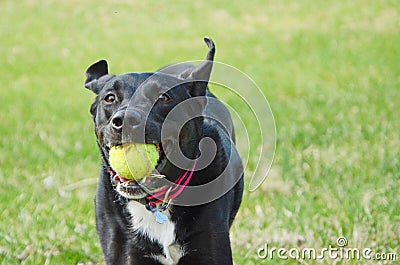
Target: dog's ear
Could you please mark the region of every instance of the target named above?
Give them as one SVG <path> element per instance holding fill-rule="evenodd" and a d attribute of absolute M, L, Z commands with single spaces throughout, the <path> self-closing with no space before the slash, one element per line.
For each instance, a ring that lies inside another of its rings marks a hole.
<path fill-rule="evenodd" d="M 191 87 L 190 94 L 194 97 L 201 96 L 205 96 L 207 87 L 211 73 L 214 58 L 215 50 L 215 45 L 213 41 L 209 38 L 205 36 L 204 40 L 207 45 L 209 49 L 206 59 L 197 66 L 193 68 L 190 68 L 183 72 L 179 75 L 186 80 L 192 82 L 193 84 Z"/>
<path fill-rule="evenodd" d="M 106 60 L 101 60 L 94 63 L 86 70 L 86 74 L 85 87 L 91 90 L 95 93 L 98 94 L 102 87 L 96 85 L 98 79 L 103 76 L 108 74 L 108 65 Z"/>

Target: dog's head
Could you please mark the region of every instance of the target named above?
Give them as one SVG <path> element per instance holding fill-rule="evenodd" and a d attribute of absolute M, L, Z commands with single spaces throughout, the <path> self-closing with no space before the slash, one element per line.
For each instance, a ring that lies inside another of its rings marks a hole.
<path fill-rule="evenodd" d="M 95 126 L 95 131 L 104 162 L 109 166 L 109 152 L 112 147 L 127 143 L 144 143 L 156 145 L 159 155 L 155 171 L 159 175 L 165 176 L 172 182 L 190 165 L 185 165 L 184 160 L 190 161 L 199 155 L 198 145 L 202 134 L 202 114 L 206 104 L 207 86 L 211 72 L 215 50 L 215 46 L 211 39 L 204 38 L 209 49 L 206 59 L 196 67 L 185 64 L 168 67 L 154 73 L 128 73 L 120 75 L 109 74 L 107 62 L 103 60 L 96 62 L 87 69 L 85 87 L 94 92 L 97 96 L 90 109 Z M 141 180 L 135 181 L 127 181 L 120 178 L 112 180 L 116 186 L 116 190 L 124 197 L 131 199 L 142 199 L 160 189 L 164 188 L 166 180 L 150 176 Z M 177 165 L 177 161 L 183 162 L 183 166 Z"/>

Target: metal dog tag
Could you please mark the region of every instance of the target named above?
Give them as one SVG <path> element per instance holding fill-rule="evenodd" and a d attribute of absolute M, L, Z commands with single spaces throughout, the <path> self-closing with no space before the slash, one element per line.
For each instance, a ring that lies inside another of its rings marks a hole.
<path fill-rule="evenodd" d="M 153 210 L 152 212 L 154 215 L 156 219 L 156 221 L 160 224 L 162 224 L 168 220 L 168 217 L 164 214 L 163 214 L 157 207 L 154 212 Z"/>
<path fill-rule="evenodd" d="M 158 208 L 155 203 L 150 203 L 146 205 L 146 209 L 152 213 L 156 219 L 156 221 L 160 224 L 162 224 L 168 220 L 168 217 L 164 214 L 162 212 L 163 209 Z"/>

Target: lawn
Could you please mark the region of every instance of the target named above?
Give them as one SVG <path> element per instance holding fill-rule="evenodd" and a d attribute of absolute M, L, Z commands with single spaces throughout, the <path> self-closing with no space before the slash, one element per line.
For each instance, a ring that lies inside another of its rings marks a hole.
<path fill-rule="evenodd" d="M 104 264 L 95 228 L 93 200 L 100 163 L 89 110 L 94 95 L 83 87 L 85 68 L 98 59 L 107 59 L 112 73 L 139 71 L 153 71 L 159 67 L 173 62 L 203 59 L 206 53 L 203 36 L 211 36 L 217 45 L 216 60 L 234 67 L 249 76 L 264 93 L 274 115 L 276 127 L 276 150 L 269 176 L 255 192 L 249 192 L 250 175 L 260 167 L 268 168 L 269 157 L 262 157 L 258 166 L 259 135 L 248 107 L 228 93 L 216 93 L 236 110 L 246 128 L 251 149 L 246 170 L 246 189 L 242 206 L 231 230 L 235 264 L 333 264 L 334 260 L 328 258 L 320 262 L 310 259 L 260 259 L 256 251 L 267 243 L 269 247 L 292 249 L 335 247 L 339 236 L 345 237 L 350 248 L 370 248 L 375 252 L 396 253 L 399 260 L 400 224 L 400 115 L 400 2 L 395 0 L 313 1 L 192 1 L 71 1 L 5 0 L 0 2 L 0 73 L 1 87 L 0 136 L 0 264 Z M 339 260 L 336 264 L 377 264 L 377 260 L 353 260 Z M 246 133 L 239 131 L 238 140 L 247 139 Z"/>

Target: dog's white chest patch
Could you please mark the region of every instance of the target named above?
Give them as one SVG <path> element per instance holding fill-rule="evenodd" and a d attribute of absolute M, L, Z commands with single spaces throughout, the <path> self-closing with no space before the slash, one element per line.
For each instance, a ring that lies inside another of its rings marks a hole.
<path fill-rule="evenodd" d="M 180 258 L 184 255 L 183 249 L 179 244 L 175 243 L 176 236 L 175 231 L 175 224 L 168 217 L 168 220 L 161 224 L 157 222 L 155 216 L 151 212 L 146 209 L 144 205 L 138 202 L 134 201 L 129 201 L 126 207 L 131 216 L 131 228 L 134 233 L 140 233 L 146 235 L 151 241 L 159 243 L 163 249 L 164 255 L 155 255 L 151 256 L 159 262 L 166 265 L 173 265 L 178 263 Z M 164 213 L 169 217 L 169 212 Z"/>

